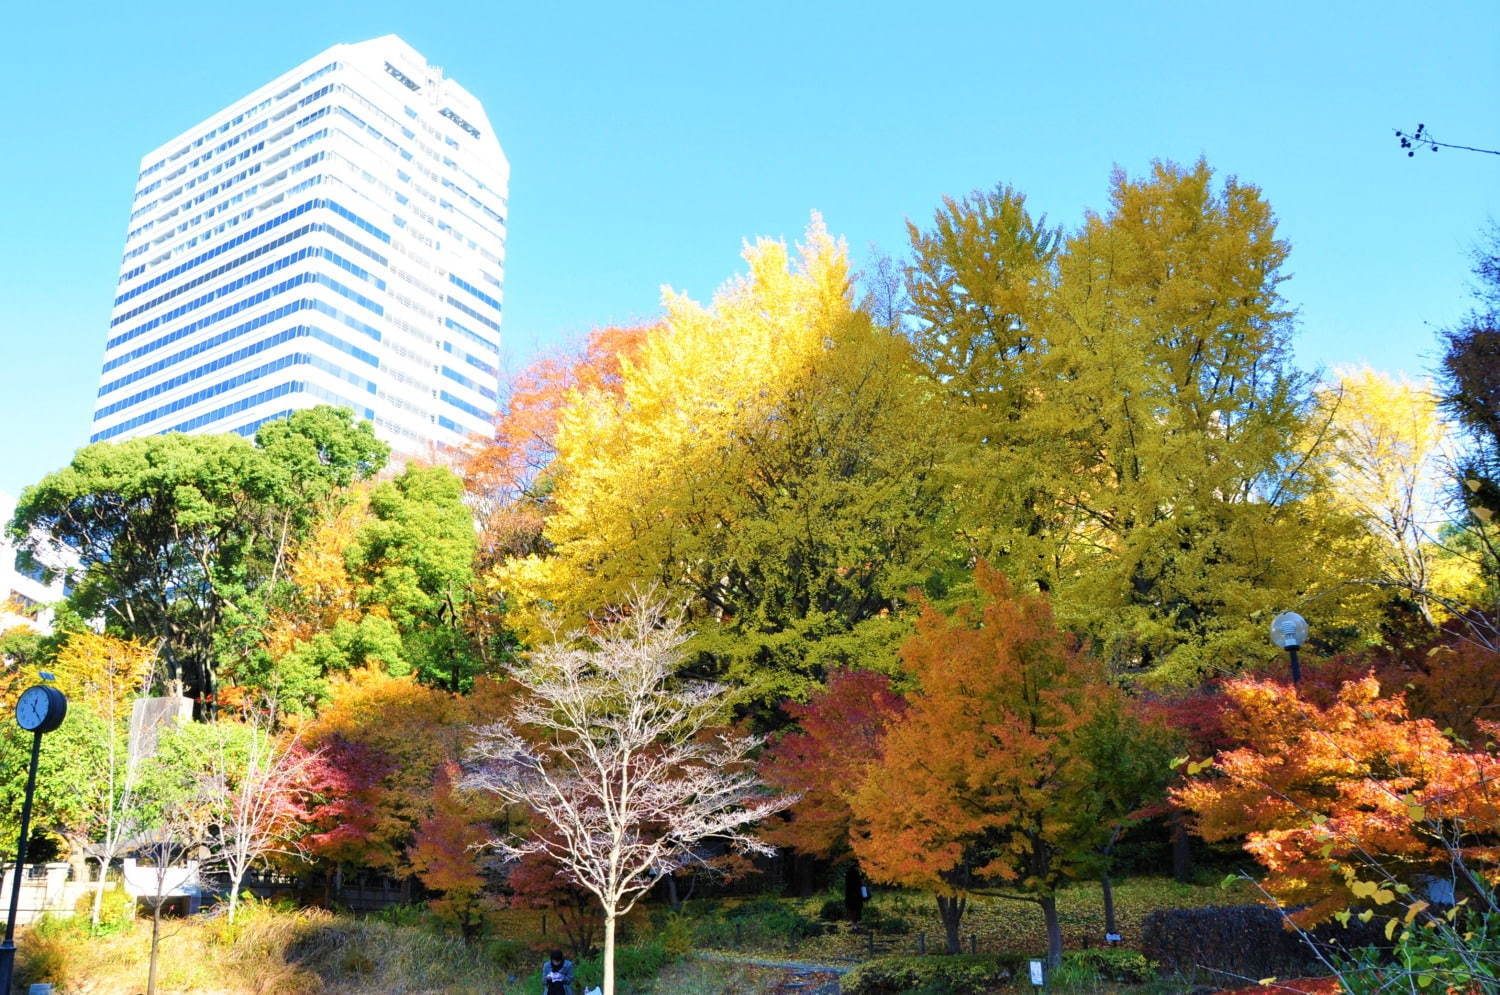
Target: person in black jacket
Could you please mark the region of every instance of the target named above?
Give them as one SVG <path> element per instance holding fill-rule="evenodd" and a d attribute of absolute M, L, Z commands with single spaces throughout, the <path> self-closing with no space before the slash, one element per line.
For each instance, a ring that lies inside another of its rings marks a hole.
<path fill-rule="evenodd" d="M 857 924 L 861 921 L 863 907 L 869 896 L 868 887 L 857 863 L 851 863 L 846 871 L 845 880 L 845 891 L 844 902 L 846 911 L 852 923 Z"/>

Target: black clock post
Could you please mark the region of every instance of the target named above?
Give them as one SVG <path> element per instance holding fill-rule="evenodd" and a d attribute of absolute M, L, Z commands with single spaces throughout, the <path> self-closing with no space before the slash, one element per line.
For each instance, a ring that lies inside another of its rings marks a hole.
<path fill-rule="evenodd" d="M 67 711 L 67 698 L 56 688 L 44 684 L 31 687 L 21 695 L 16 705 L 16 719 L 21 728 L 34 733 L 22 812 L 20 833 L 4 941 L 0 946 L 0 995 L 9 995 L 12 983 L 15 955 L 14 933 L 19 904 L 19 896 L 30 828 L 30 820 L 42 735 L 56 729 L 62 723 Z"/>

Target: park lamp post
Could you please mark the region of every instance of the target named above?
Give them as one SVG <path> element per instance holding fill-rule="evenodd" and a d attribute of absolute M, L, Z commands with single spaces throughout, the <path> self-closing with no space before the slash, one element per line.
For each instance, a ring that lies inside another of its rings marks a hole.
<path fill-rule="evenodd" d="M 1305 644 L 1309 632 L 1306 620 L 1296 612 L 1285 612 L 1275 617 L 1271 624 L 1271 637 L 1274 644 L 1288 651 L 1292 684 L 1296 687 L 1300 681 L 1300 665 L 1298 653 L 1301 646 Z"/>
<path fill-rule="evenodd" d="M 15 957 L 14 931 L 18 914 L 19 896 L 29 834 L 31 813 L 42 735 L 58 728 L 67 714 L 67 699 L 59 690 L 47 684 L 39 684 L 28 689 L 17 699 L 16 720 L 21 729 L 34 733 L 21 817 L 21 826 L 4 940 L 0 945 L 0 993 L 10 993 Z M 41 672 L 44 682 L 55 679 L 50 673 Z"/>

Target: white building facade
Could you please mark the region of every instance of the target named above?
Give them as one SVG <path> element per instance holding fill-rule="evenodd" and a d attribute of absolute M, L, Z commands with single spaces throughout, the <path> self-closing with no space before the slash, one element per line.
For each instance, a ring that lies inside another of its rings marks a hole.
<path fill-rule="evenodd" d="M 401 454 L 422 455 L 490 430 L 497 405 L 508 163 L 478 101 L 394 35 L 356 44 L 334 46 L 143 157 L 123 256 L 90 441 L 116 440 L 173 431 L 253 433 L 261 424 L 301 408 L 327 403 L 350 408 Z"/>
<path fill-rule="evenodd" d="M 15 628 L 28 628 L 36 632 L 50 633 L 53 616 L 53 605 L 63 599 L 69 591 L 66 579 L 68 572 L 79 567 L 78 557 L 69 550 L 43 543 L 35 556 L 23 559 L 6 529 L 16 510 L 16 498 L 0 491 L 0 632 Z"/>

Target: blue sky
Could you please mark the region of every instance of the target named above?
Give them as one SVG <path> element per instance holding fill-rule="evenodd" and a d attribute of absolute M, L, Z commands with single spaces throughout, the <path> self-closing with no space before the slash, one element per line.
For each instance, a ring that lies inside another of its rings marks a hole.
<path fill-rule="evenodd" d="M 1153 158 L 1198 159 L 1263 188 L 1293 249 L 1284 291 L 1298 311 L 1297 362 L 1310 369 L 1354 362 L 1421 375 L 1435 360 L 1434 332 L 1464 312 L 1469 250 L 1488 218 L 1500 216 L 1500 157 L 1444 150 L 1406 159 L 1391 133 L 1424 122 L 1439 140 L 1500 148 L 1500 15 L 1492 0 L 1421 5 L 1324 2 L 1234 4 L 863 2 L 494 3 L 398 2 L 195 3 L 16 5 L 6 19 L 0 220 L 0 490 L 14 492 L 64 463 L 85 440 L 136 171 L 142 154 L 327 46 L 396 32 L 482 100 L 512 163 L 505 322 L 510 365 L 518 368 L 537 348 L 574 341 L 593 326 L 654 316 L 664 283 L 703 298 L 738 269 L 741 239 L 761 235 L 797 238 L 816 209 L 861 259 L 872 243 L 899 255 L 908 218 L 925 224 L 942 197 L 1011 182 L 1051 221 L 1073 226 L 1086 208 L 1105 208 L 1111 168 L 1141 173 Z"/>

